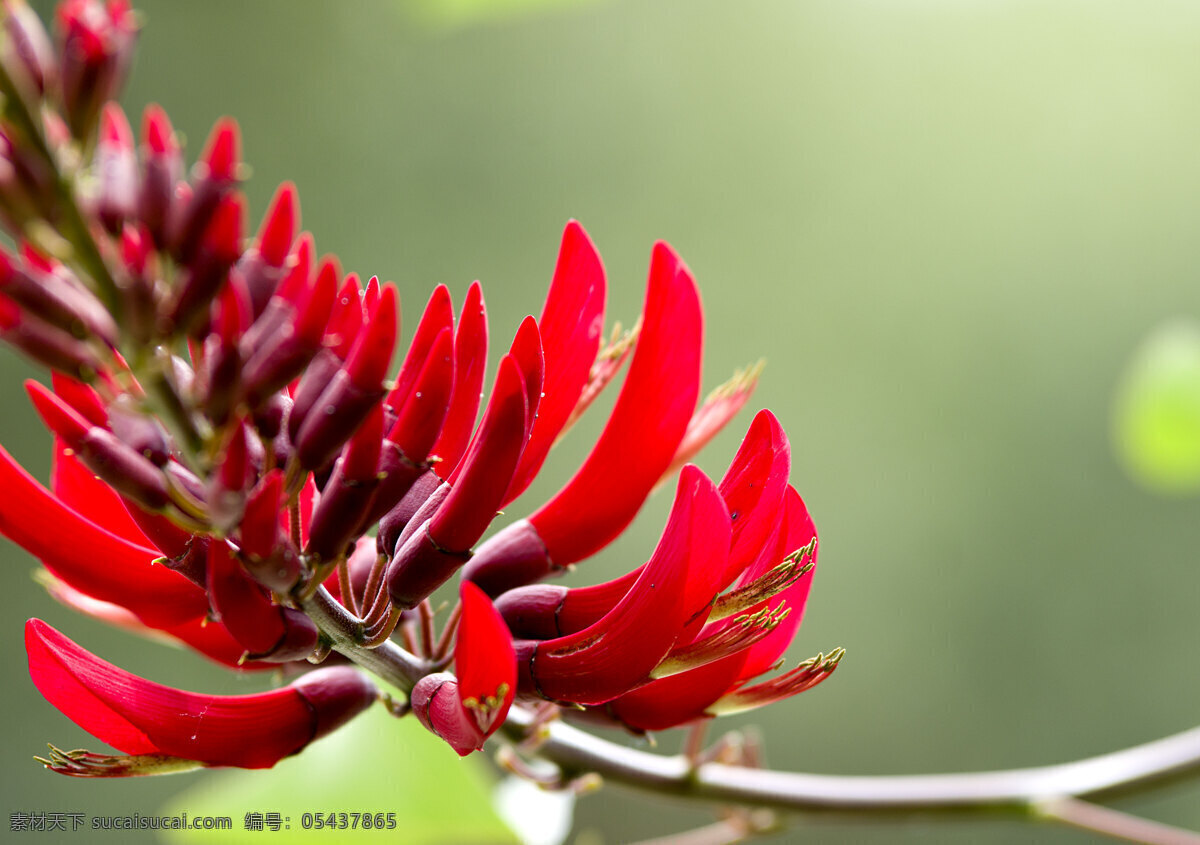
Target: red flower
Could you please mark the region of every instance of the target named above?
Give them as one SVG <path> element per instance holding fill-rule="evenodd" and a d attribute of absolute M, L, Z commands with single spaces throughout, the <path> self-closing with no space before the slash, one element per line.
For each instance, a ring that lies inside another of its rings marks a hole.
<path fill-rule="evenodd" d="M 289 686 L 263 693 L 234 696 L 207 696 L 166 687 L 128 673 L 88 652 L 40 620 L 32 619 L 26 625 L 26 643 L 32 680 L 45 697 L 86 731 L 129 755 L 163 755 L 207 766 L 269 767 L 344 724 L 376 701 L 377 691 L 357 670 L 341 667 L 314 671 Z M 52 767 L 65 774 L 95 775 L 140 774 L 136 763 L 108 771 L 76 771 L 66 764 Z"/>
<path fill-rule="evenodd" d="M 124 114 L 110 100 L 127 67 L 137 26 L 125 0 L 67 0 L 60 6 L 57 66 L 26 19 L 11 21 L 0 83 L 21 86 L 0 131 L 0 221 L 19 234 L 35 219 L 64 264 L 24 245 L 15 257 L 0 250 L 0 337 L 55 372 L 54 391 L 30 382 L 29 397 L 55 438 L 55 464 L 48 492 L 0 449 L 0 531 L 43 561 L 49 592 L 71 607 L 127 629 L 172 638 L 230 666 L 307 668 L 336 649 L 411 691 L 411 710 L 461 755 L 479 748 L 502 723 L 516 694 L 549 699 L 644 731 L 761 704 L 811 687 L 835 668 L 840 652 L 756 685 L 791 641 L 803 612 L 816 556 L 816 532 L 798 495 L 788 486 L 789 446 L 774 416 L 760 413 L 719 486 L 687 462 L 749 400 L 759 370 L 738 376 L 699 405 L 704 314 L 691 272 L 666 243 L 653 246 L 643 313 L 634 329 L 603 344 L 606 280 L 599 254 L 579 223 L 568 222 L 541 316 L 523 319 L 501 358 L 479 423 L 490 338 L 482 287 L 472 284 L 457 315 L 448 288 L 435 288 L 390 382 L 401 313 L 396 287 L 373 277 L 364 285 L 300 230 L 295 185 L 281 185 L 254 240 L 246 239 L 239 128 L 231 118 L 218 121 L 187 179 L 179 140 L 161 108 L 147 108 L 138 150 Z M 105 664 L 35 620 L 26 629 L 31 674 L 51 703 L 128 754 L 180 758 L 208 765 L 268 766 L 369 704 L 375 691 L 349 670 L 316 671 L 286 688 L 257 696 L 211 698 L 169 690 Z M 629 370 L 604 430 L 583 465 L 549 502 L 480 543 L 496 514 L 528 488 L 556 442 L 629 360 Z M 571 589 L 533 584 L 595 554 L 628 527 L 651 492 L 681 468 L 671 512 L 658 547 L 643 566 L 607 584 Z M 456 674 L 444 673 L 454 623 L 435 641 L 431 595 L 461 570 L 461 623 L 453 643 Z M 67 774 L 136 773 L 152 766 L 58 755 L 52 765 Z M 77 185 L 59 166 L 82 152 L 92 179 Z M 44 99 L 57 73 L 59 102 Z"/>
<path fill-rule="evenodd" d="M 416 684 L 410 698 L 414 712 L 423 725 L 451 745 L 461 757 L 483 747 L 484 742 L 502 724 L 513 701 L 517 682 L 516 658 L 504 623 L 486 596 L 471 582 L 463 582 L 460 590 L 463 607 L 455 651 L 457 677 L 446 672 L 427 676 Z"/>

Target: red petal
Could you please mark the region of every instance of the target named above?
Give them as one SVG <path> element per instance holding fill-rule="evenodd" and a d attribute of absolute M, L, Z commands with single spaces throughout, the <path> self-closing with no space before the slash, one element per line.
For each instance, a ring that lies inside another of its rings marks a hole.
<path fill-rule="evenodd" d="M 467 447 L 478 414 L 487 360 L 488 333 L 486 311 L 480 284 L 477 280 L 470 287 L 460 315 L 459 322 L 454 338 L 454 385 L 442 432 L 430 453 L 443 459 L 433 468 L 444 481 L 458 465 Z"/>
<path fill-rule="evenodd" d="M 86 595 L 126 607 L 151 627 L 166 627 L 207 614 L 208 605 L 204 592 L 182 576 L 164 567 L 150 564 L 159 554 L 154 550 L 131 543 L 90 522 L 57 500 L 20 467 L 4 449 L 0 447 L 0 487 L 5 493 L 0 500 L 0 532 L 38 558 L 52 574 Z"/>
<path fill-rule="evenodd" d="M 452 332 L 448 328 L 441 331 L 433 343 L 411 393 L 406 399 L 388 438 L 399 446 L 405 456 L 415 463 L 422 463 L 430 456 L 447 415 L 455 372 L 452 354 Z"/>
<path fill-rule="evenodd" d="M 283 639 L 285 632 L 280 610 L 258 584 L 252 580 L 232 554 L 226 543 L 214 540 L 210 543 L 207 573 L 209 595 L 214 609 L 227 629 L 246 651 L 256 655 L 270 653 Z"/>
<path fill-rule="evenodd" d="M 733 525 L 731 552 L 728 569 L 721 587 L 726 587 L 756 561 L 764 545 L 778 526 L 790 469 L 790 446 L 786 434 L 776 418 L 768 410 L 763 410 L 754 418 L 740 447 L 720 484 L 720 490 L 729 510 Z M 767 561 L 767 569 L 779 562 L 777 558 Z"/>
<path fill-rule="evenodd" d="M 219 120 L 214 126 L 201 159 L 207 165 L 209 178 L 221 180 L 231 180 L 237 177 L 235 173 L 240 156 L 240 135 L 237 121 L 227 117 Z"/>
<path fill-rule="evenodd" d="M 722 569 L 728 545 L 728 516 L 716 487 L 695 466 L 686 466 L 682 472 L 672 510 L 659 545 L 634 585 L 618 605 L 599 622 L 577 633 L 554 640 L 519 644 L 518 657 L 529 662 L 520 667 L 540 694 L 553 700 L 592 704 L 604 703 L 645 683 L 650 672 L 669 651 L 690 613 L 680 595 L 689 595 L 689 581 L 715 565 Z M 718 533 L 714 543 L 714 525 Z"/>
<path fill-rule="evenodd" d="M 128 754 L 162 753 L 215 765 L 266 768 L 300 750 L 318 734 L 367 707 L 374 697 L 358 673 L 342 668 L 314 672 L 292 686 L 257 694 L 236 696 L 201 695 L 159 685 L 125 671 L 89 653 L 38 619 L 26 623 L 26 642 L 31 677 L 41 693 L 62 712 L 93 735 Z"/>
<path fill-rule="evenodd" d="M 579 400 L 602 341 L 606 293 L 605 272 L 600 258 L 593 244 L 581 225 L 573 220 L 566 225 L 553 278 L 538 325 L 540 330 L 545 357 L 543 396 L 530 439 L 508 495 L 511 501 L 529 486 Z"/>
<path fill-rule="evenodd" d="M 587 461 L 559 494 L 528 519 L 544 541 L 553 562 L 560 566 L 582 559 L 607 544 L 628 525 L 675 454 L 694 409 L 699 390 L 702 337 L 702 315 L 698 293 L 689 271 L 667 245 L 660 242 L 654 247 L 644 313 L 644 326 L 626 379 L 610 420 Z"/>
<path fill-rule="evenodd" d="M 387 374 L 396 342 L 398 327 L 398 307 L 395 287 L 390 285 L 385 287 L 363 330 L 359 334 L 347 357 L 346 368 L 352 384 L 365 392 L 378 391 Z"/>
<path fill-rule="evenodd" d="M 81 463 L 59 438 L 55 438 L 55 446 L 51 469 L 51 489 L 55 497 L 67 507 L 97 526 L 105 526 L 108 531 L 136 545 L 151 550 L 156 546 L 146 536 L 129 514 L 121 498 Z"/>
<path fill-rule="evenodd" d="M 501 362 L 488 408 L 472 448 L 462 462 L 462 470 L 453 481 L 453 488 L 430 522 L 429 533 L 438 546 L 452 552 L 466 552 L 476 543 L 494 518 L 519 460 L 527 429 L 527 408 L 525 385 L 517 363 L 511 355 L 506 355 Z"/>
<path fill-rule="evenodd" d="M 299 212 L 296 185 L 288 181 L 281 184 L 275 193 L 258 234 L 258 251 L 269 265 L 282 268 L 286 260 L 299 225 Z"/>
<path fill-rule="evenodd" d="M 507 627 L 492 603 L 482 591 L 472 583 L 463 581 L 460 590 L 463 609 L 455 647 L 455 668 L 458 679 L 458 690 L 466 708 L 487 737 L 504 721 L 514 697 L 517 681 L 516 656 Z"/>
<path fill-rule="evenodd" d="M 385 399 L 385 403 L 398 414 L 413 391 L 413 387 L 435 341 L 443 329 L 453 330 L 453 310 L 449 289 L 444 285 L 438 285 L 433 291 L 418 325 L 394 386 Z"/>
<path fill-rule="evenodd" d="M 770 669 L 784 653 L 794 637 L 802 621 L 815 570 L 815 565 L 813 570 L 764 605 L 774 609 L 786 602 L 791 611 L 766 638 L 751 647 L 739 678 L 743 680 L 752 678 Z M 777 548 L 782 554 L 775 556 L 776 564 L 783 555 L 807 545 L 817 537 L 815 527 L 803 501 L 797 492 L 789 486 L 785 495 L 785 514 L 782 525 L 787 527 L 782 533 Z M 811 560 L 816 563 L 817 552 L 814 548 Z"/>

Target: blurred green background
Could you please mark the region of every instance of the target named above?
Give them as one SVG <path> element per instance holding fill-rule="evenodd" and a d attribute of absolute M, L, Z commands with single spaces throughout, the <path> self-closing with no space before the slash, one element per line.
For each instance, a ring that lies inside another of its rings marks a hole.
<path fill-rule="evenodd" d="M 829 773 L 929 772 L 1062 762 L 1154 738 L 1200 723 L 1199 500 L 1154 496 L 1125 476 L 1110 444 L 1110 406 L 1125 363 L 1156 324 L 1200 308 L 1200 7 L 1180 0 L 990 0 L 968 4 L 922 0 L 594 0 L 586 3 L 210 2 L 141 1 L 147 26 L 125 104 L 133 116 L 150 100 L 163 104 L 196 153 L 215 117 L 234 114 L 243 126 L 254 227 L 279 181 L 298 182 L 305 226 L 351 270 L 397 281 L 410 327 L 434 283 L 447 282 L 459 300 L 472 279 L 483 280 L 497 349 L 525 314 L 539 310 L 565 220 L 579 217 L 599 246 L 610 274 L 610 320 L 637 317 L 651 242 L 667 238 L 696 272 L 707 309 L 706 389 L 763 355 L 769 364 L 752 406 L 772 408 L 793 439 L 793 480 L 815 515 L 823 543 L 817 580 L 793 658 L 844 645 L 849 652 L 835 678 L 812 693 L 720 726 L 761 725 L 773 766 Z M 0 788 L 6 811 L 150 812 L 209 774 L 143 781 L 91 782 L 55 777 L 29 760 L 45 743 L 98 746 L 45 703 L 28 680 L 21 631 L 25 618 L 39 615 L 103 656 L 162 682 L 210 692 L 257 689 L 194 658 L 105 629 L 56 605 L 28 577 L 34 562 L 4 542 Z M 799 818 L 780 842 L 1083 842 L 1082 834 L 1000 820 L 853 825 Z M 618 843 L 707 823 L 705 809 L 609 788 L 579 803 L 575 831 Z M 34 370 L 0 349 L 0 442 L 44 479 L 50 447 L 19 387 Z M 659 494 L 620 541 L 574 574 L 577 582 L 601 580 L 640 563 L 655 543 L 671 496 Z M 1200 787 L 1193 783 L 1116 805 L 1174 824 L 1200 828 Z M 538 486 L 509 512 L 524 514 L 573 472 L 602 421 L 602 409 L 566 441 Z M 702 455 L 701 466 L 719 476 L 751 418 L 750 409 Z"/>

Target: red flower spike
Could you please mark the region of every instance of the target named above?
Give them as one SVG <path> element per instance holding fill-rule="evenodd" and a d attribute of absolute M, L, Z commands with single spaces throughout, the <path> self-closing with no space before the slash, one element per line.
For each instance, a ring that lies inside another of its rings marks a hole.
<path fill-rule="evenodd" d="M 434 290 L 421 317 L 393 388 L 389 393 L 384 403 L 398 414 L 413 391 L 413 386 L 427 359 L 434 342 L 444 328 L 453 331 L 453 310 L 449 289 L 444 285 L 438 285 Z"/>
<path fill-rule="evenodd" d="M 209 596 L 214 610 L 236 641 L 248 651 L 250 657 L 271 662 L 285 662 L 306 657 L 316 645 L 318 632 L 314 622 L 303 613 L 276 605 L 257 583 L 251 579 L 226 543 L 214 540 L 210 545 L 207 571 Z"/>
<path fill-rule="evenodd" d="M 608 543 L 629 524 L 675 454 L 694 410 L 699 389 L 702 336 L 702 315 L 697 290 L 689 271 L 666 244 L 659 242 L 653 252 L 641 335 L 625 382 L 610 419 L 588 459 L 567 485 L 526 521 L 513 524 L 481 546 L 464 575 L 492 595 L 535 579 L 590 555 Z M 531 532 L 546 549 L 546 557 L 538 563 Z M 657 421 L 652 431 L 644 425 L 646 419 Z"/>
<path fill-rule="evenodd" d="M 487 361 L 488 333 L 486 308 L 480 284 L 477 280 L 469 287 L 454 338 L 454 362 L 453 389 L 441 434 L 429 453 L 441 458 L 434 468 L 444 480 L 457 467 L 468 446 L 479 408 Z"/>
<path fill-rule="evenodd" d="M 257 314 L 254 322 L 242 340 L 243 349 L 249 354 L 272 342 L 278 342 L 279 332 L 288 330 L 310 294 L 312 282 L 311 272 L 314 260 L 315 246 L 310 234 L 304 233 L 298 239 L 289 259 L 290 268 L 271 296 L 261 314 Z"/>
<path fill-rule="evenodd" d="M 610 613 L 590 627 L 568 636 L 546 641 L 519 641 L 516 645 L 521 688 L 552 700 L 592 705 L 601 704 L 649 682 L 650 673 L 667 654 L 691 613 L 680 597 L 689 593 L 689 582 L 702 576 L 715 562 L 722 567 L 728 544 L 728 515 L 716 487 L 696 467 L 683 468 L 668 523 L 657 548 L 633 587 Z"/>
<path fill-rule="evenodd" d="M 100 137 L 96 149 L 94 168 L 97 180 L 96 210 L 101 222 L 110 233 L 119 233 L 124 222 L 136 216 L 138 199 L 137 164 L 134 148 L 132 131 L 125 115 L 117 103 L 109 102 L 104 105 L 101 115 Z"/>
<path fill-rule="evenodd" d="M 415 606 L 461 567 L 473 546 L 493 519 L 521 453 L 528 428 L 526 390 L 517 362 L 510 354 L 501 361 L 492 397 L 477 437 L 463 464 L 464 469 L 449 490 L 422 530 L 418 529 L 407 538 L 402 534 L 394 557 L 387 570 L 387 583 L 394 605 L 407 609 Z M 419 511 L 411 523 L 418 526 L 423 515 Z"/>
<path fill-rule="evenodd" d="M 369 707 L 377 699 L 377 690 L 355 670 L 345 667 L 320 669 L 306 675 L 289 686 L 258 694 L 231 696 L 202 695 L 162 686 L 127 672 L 91 654 L 40 620 L 33 619 L 26 623 L 26 643 L 31 677 L 41 693 L 66 715 L 92 735 L 130 755 L 158 754 L 198 761 L 202 765 L 267 768 L 336 729 Z"/>
<path fill-rule="evenodd" d="M 435 675 L 419 683 L 413 694 L 413 707 L 418 719 L 432 732 L 447 741 L 461 757 L 482 748 L 484 743 L 502 724 L 514 699 L 517 677 L 516 660 L 511 641 L 503 622 L 483 592 L 468 582 L 463 582 L 461 589 L 463 609 L 455 647 L 456 677 L 446 674 Z"/>
<path fill-rule="evenodd" d="M 569 419 L 587 382 L 602 339 L 606 292 L 605 271 L 599 255 L 584 229 L 577 221 L 570 220 L 565 229 L 553 278 L 538 324 L 545 353 L 544 393 L 531 435 L 507 498 L 513 500 L 527 488 L 540 469 L 551 447 Z"/>
<path fill-rule="evenodd" d="M 159 555 L 156 550 L 139 546 L 92 523 L 56 499 L 21 468 L 6 451 L 0 448 L 0 488 L 6 492 L 0 503 L 0 533 L 39 559 L 54 576 L 88 596 L 125 607 L 151 627 L 162 628 L 202 616 L 208 611 L 208 603 L 203 591 L 176 573 L 151 563 Z"/>
<path fill-rule="evenodd" d="M 295 324 L 296 335 L 304 344 L 318 349 L 336 297 L 340 269 L 335 259 L 326 257 L 318 268 L 316 279 L 310 295 L 301 309 Z"/>

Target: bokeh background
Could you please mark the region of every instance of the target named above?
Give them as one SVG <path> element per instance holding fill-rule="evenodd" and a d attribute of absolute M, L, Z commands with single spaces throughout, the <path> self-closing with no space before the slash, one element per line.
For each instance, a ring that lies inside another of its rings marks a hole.
<path fill-rule="evenodd" d="M 818 576 L 793 659 L 844 645 L 849 652 L 835 678 L 812 693 L 721 726 L 760 725 L 773 766 L 827 773 L 898 773 L 1027 766 L 1088 756 L 1187 728 L 1200 721 L 1200 499 L 1160 496 L 1131 481 L 1112 452 L 1109 414 L 1121 372 L 1141 340 L 1166 318 L 1200 313 L 1200 7 L 1178 0 L 986 0 L 968 4 L 921 0 L 594 0 L 590 2 L 141 2 L 147 24 L 125 106 L 135 116 L 149 100 L 163 104 L 195 153 L 218 115 L 238 117 L 253 175 L 246 187 L 255 225 L 280 180 L 299 184 L 304 226 L 349 269 L 397 281 L 410 327 L 434 283 L 447 282 L 459 300 L 473 278 L 483 280 L 497 348 L 525 314 L 539 310 L 565 220 L 579 217 L 599 246 L 610 274 L 610 320 L 637 317 L 652 241 L 670 240 L 698 276 L 707 310 L 706 388 L 764 356 L 766 374 L 750 408 L 701 457 L 710 474 L 722 473 L 756 407 L 773 408 L 793 439 L 793 480 L 816 517 L 822 541 Z M 5 811 L 151 812 L 212 774 L 140 781 L 88 782 L 55 777 L 29 760 L 44 744 L 97 745 L 44 702 L 28 680 L 21 631 L 25 618 L 39 615 L 107 658 L 165 683 L 225 693 L 258 688 L 183 654 L 109 630 L 58 607 L 28 578 L 34 561 L 4 542 L 0 624 L 0 787 Z M 849 825 L 799 817 L 778 842 L 1084 842 L 1086 835 L 1001 820 Z M 610 787 L 578 804 L 574 836 L 619 843 L 707 823 L 705 809 Z M 50 446 L 19 386 L 34 370 L 0 349 L 0 442 L 44 479 Z M 640 563 L 654 544 L 671 496 L 655 498 L 621 540 L 574 574 L 579 583 L 606 578 Z M 1116 804 L 1173 824 L 1200 828 L 1200 788 L 1192 783 Z M 604 416 L 601 408 L 565 444 L 516 515 L 555 489 L 579 463 Z"/>

